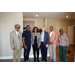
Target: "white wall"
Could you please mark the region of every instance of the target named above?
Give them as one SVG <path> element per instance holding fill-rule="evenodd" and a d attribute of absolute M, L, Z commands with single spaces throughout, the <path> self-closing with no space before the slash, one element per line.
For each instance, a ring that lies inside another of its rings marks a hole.
<path fill-rule="evenodd" d="M 43 25 L 43 18 L 23 18 L 23 21 L 34 21 L 35 22 L 35 26 L 38 26 L 36 27 L 41 28 Z"/>
<path fill-rule="evenodd" d="M 12 58 L 13 57 L 13 53 L 11 48 L 10 45 L 10 32 L 14 30 L 14 25 L 16 24 L 20 24 L 21 25 L 21 29 L 19 30 L 23 31 L 23 13 L 21 12 L 0 12 L 0 59 L 5 59 Z M 23 56 L 23 53 L 22 54 Z"/>

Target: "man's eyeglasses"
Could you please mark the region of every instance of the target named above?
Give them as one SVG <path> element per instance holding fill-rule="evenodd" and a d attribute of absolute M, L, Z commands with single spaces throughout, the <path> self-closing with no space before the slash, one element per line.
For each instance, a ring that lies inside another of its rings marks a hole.
<path fill-rule="evenodd" d="M 17 27 L 15 28 L 19 28 L 21 27 Z"/>

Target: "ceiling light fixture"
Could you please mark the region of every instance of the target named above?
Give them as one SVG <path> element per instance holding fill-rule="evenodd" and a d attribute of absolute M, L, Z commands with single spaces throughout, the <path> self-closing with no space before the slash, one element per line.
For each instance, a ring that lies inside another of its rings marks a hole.
<path fill-rule="evenodd" d="M 68 18 L 68 15 L 65 17 Z"/>
<path fill-rule="evenodd" d="M 36 14 L 36 17 L 38 17 L 38 14 Z"/>

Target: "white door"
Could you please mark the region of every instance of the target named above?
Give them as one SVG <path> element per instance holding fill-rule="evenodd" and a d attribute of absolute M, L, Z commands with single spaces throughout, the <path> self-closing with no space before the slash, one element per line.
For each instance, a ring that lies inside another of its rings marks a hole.
<path fill-rule="evenodd" d="M 74 26 L 68 26 L 68 34 L 69 44 L 73 44 L 73 43 L 74 39 L 73 41 L 74 35 Z"/>

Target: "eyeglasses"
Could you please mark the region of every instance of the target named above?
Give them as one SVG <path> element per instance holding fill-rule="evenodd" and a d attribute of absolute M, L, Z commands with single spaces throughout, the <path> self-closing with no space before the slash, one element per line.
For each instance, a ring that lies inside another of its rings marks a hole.
<path fill-rule="evenodd" d="M 17 27 L 15 28 L 19 28 L 21 27 Z"/>

